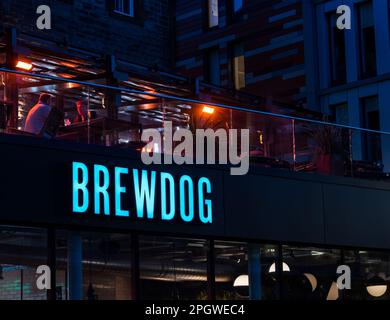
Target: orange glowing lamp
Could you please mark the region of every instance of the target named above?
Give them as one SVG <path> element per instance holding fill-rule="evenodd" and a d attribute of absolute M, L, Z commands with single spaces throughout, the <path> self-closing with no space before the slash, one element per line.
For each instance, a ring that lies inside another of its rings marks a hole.
<path fill-rule="evenodd" d="M 211 107 L 205 106 L 204 105 L 202 112 L 205 113 L 212 115 L 214 113 L 215 109 Z"/>

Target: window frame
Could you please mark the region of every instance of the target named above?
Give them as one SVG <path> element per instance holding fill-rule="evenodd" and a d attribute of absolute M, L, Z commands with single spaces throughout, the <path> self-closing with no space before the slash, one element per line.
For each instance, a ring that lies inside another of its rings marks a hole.
<path fill-rule="evenodd" d="M 125 21 L 140 25 L 143 25 L 144 21 L 144 14 L 142 2 L 141 0 L 130 0 L 128 1 L 133 1 L 133 16 L 121 12 L 117 10 L 115 10 L 115 0 L 107 0 L 106 5 L 109 16 L 110 16 L 116 19 Z"/>
<path fill-rule="evenodd" d="M 358 30 L 357 38 L 358 42 L 359 74 L 359 79 L 365 79 L 374 77 L 378 75 L 378 69 L 377 62 L 378 64 L 377 53 L 377 42 L 375 36 L 375 20 L 373 8 L 373 0 L 368 0 L 357 3 L 355 7 L 356 11 L 356 18 L 357 22 Z M 373 72 L 367 71 L 368 66 L 366 64 L 367 57 L 367 53 L 364 47 L 365 42 L 363 41 L 364 39 L 362 24 L 361 11 L 361 7 L 367 5 L 370 4 L 372 8 L 372 15 L 374 33 L 372 41 L 374 41 L 375 60 L 375 64 Z"/>
<path fill-rule="evenodd" d="M 205 82 L 213 86 L 217 86 L 217 87 L 221 86 L 221 63 L 219 47 L 210 47 L 204 51 L 204 74 L 203 78 Z M 218 74 L 218 83 L 216 83 L 212 82 L 212 64 L 211 62 L 212 58 L 212 54 L 215 54 L 216 59 L 218 63 L 216 66 L 217 66 L 217 70 L 215 70 L 216 74 Z"/>
<path fill-rule="evenodd" d="M 135 17 L 136 9 L 135 11 L 136 4 L 135 6 L 136 1 L 135 0 L 114 0 L 113 9 L 113 11 L 114 13 L 129 17 L 133 18 Z M 129 2 L 129 13 L 126 13 L 124 10 L 124 2 L 127 1 Z M 122 11 L 118 10 L 116 5 L 117 3 L 117 1 L 121 1 L 122 3 L 123 9 Z"/>

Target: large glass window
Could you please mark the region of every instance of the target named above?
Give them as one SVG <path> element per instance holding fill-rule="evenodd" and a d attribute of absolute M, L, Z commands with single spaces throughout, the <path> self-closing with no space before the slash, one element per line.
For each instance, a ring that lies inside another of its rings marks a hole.
<path fill-rule="evenodd" d="M 376 50 L 375 31 L 373 9 L 372 1 L 368 1 L 362 3 L 357 6 L 358 12 L 359 35 L 360 45 L 360 69 L 361 77 L 364 78 L 375 76 L 377 71 L 376 60 Z"/>
<path fill-rule="evenodd" d="M 338 265 L 341 265 L 341 250 L 312 248 L 308 247 L 283 246 L 283 256 L 282 291 L 283 299 L 290 300 L 339 300 L 340 294 L 337 285 L 337 277 L 340 276 L 336 273 Z"/>
<path fill-rule="evenodd" d="M 46 232 L 43 230 L 1 226 L 0 229 L 0 300 L 45 300 L 47 297 L 47 290 L 38 289 L 37 284 L 37 268 L 41 265 L 47 265 L 47 247 Z"/>
<path fill-rule="evenodd" d="M 56 241 L 57 271 L 57 299 L 83 300 L 127 300 L 132 299 L 131 258 L 131 239 L 129 235 L 119 234 L 91 233 L 67 232 L 59 232 Z"/>
<path fill-rule="evenodd" d="M 331 13 L 328 17 L 328 24 L 329 46 L 330 70 L 331 81 L 331 85 L 337 85 L 345 83 L 346 79 L 346 64 L 345 31 L 343 30 L 339 30 L 336 23 L 337 15 Z"/>
<path fill-rule="evenodd" d="M 245 57 L 244 44 L 242 43 L 238 43 L 233 46 L 233 71 L 234 85 L 236 90 L 239 90 L 245 87 L 246 83 L 245 82 Z"/>
<path fill-rule="evenodd" d="M 248 299 L 259 300 L 276 300 L 278 297 L 279 287 L 275 270 L 275 263 L 277 259 L 277 251 L 276 246 L 271 246 L 232 242 L 215 241 L 215 272 L 216 300 L 244 300 Z"/>
<path fill-rule="evenodd" d="M 204 240 L 158 237 L 141 236 L 139 240 L 140 260 L 140 293 L 141 299 L 185 300 L 189 299 L 196 300 L 204 300 L 208 298 L 207 257 L 208 243 Z"/>
<path fill-rule="evenodd" d="M 115 0 L 115 5 L 114 10 L 117 14 L 118 13 L 132 17 L 134 17 L 134 0 Z"/>
<path fill-rule="evenodd" d="M 345 264 L 351 268 L 351 290 L 345 290 L 344 295 L 345 299 L 350 300 L 390 300 L 390 291 L 388 288 L 388 282 L 390 278 L 390 253 L 355 250 L 357 251 L 345 251 Z"/>

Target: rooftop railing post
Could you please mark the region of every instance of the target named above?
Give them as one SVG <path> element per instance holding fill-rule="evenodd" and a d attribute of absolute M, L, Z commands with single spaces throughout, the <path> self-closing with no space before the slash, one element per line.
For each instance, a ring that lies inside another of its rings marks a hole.
<path fill-rule="evenodd" d="M 8 119 L 8 125 L 13 128 L 18 128 L 18 97 L 17 74 L 11 73 L 7 73 L 5 80 L 6 85 L 5 88 L 5 102 L 12 106 L 10 114 L 10 119 Z M 6 67 L 9 69 L 14 69 L 16 64 L 17 58 L 16 48 L 17 34 L 15 28 L 9 28 L 6 32 Z"/>

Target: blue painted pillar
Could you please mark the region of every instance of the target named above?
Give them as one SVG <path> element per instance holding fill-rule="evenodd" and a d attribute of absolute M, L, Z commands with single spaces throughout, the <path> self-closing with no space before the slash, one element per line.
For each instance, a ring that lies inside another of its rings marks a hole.
<path fill-rule="evenodd" d="M 83 300 L 83 288 L 82 265 L 82 238 L 80 234 L 76 232 L 68 233 L 68 282 L 69 300 Z"/>
<path fill-rule="evenodd" d="M 248 262 L 249 284 L 249 296 L 251 300 L 262 300 L 262 282 L 261 276 L 262 272 L 261 267 L 261 250 L 259 245 L 253 244 L 249 244 L 248 249 Z"/>

